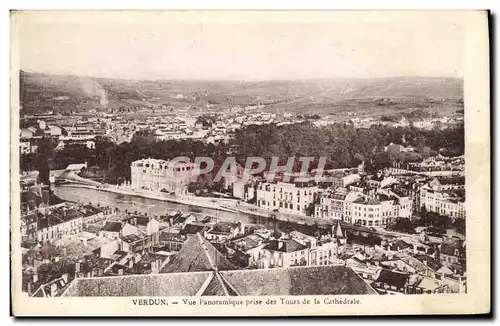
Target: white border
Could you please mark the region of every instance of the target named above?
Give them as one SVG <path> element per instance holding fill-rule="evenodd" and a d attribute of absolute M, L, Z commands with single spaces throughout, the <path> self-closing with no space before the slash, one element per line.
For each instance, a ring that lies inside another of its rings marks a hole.
<path fill-rule="evenodd" d="M 113 9 L 118 7 L 112 4 L 105 4 L 101 1 L 90 0 L 86 1 L 52 1 L 5 1 L 6 7 L 1 16 L 3 31 L 2 35 L 6 51 L 2 51 L 4 65 L 2 67 L 4 74 L 2 91 L 4 102 L 4 119 L 0 119 L 0 130 L 4 131 L 4 136 L 0 140 L 5 152 L 9 149 L 9 109 L 9 54 L 9 18 L 8 9 L 53 9 L 57 8 L 64 9 Z M 275 9 L 279 8 L 286 9 L 322 9 L 332 8 L 330 1 L 318 1 L 314 0 L 304 1 L 287 1 L 282 5 L 277 1 L 273 2 L 256 0 L 252 1 L 240 1 L 236 4 L 228 1 L 210 1 L 210 5 L 203 1 L 194 1 L 190 0 L 169 2 L 143 0 L 139 2 L 126 0 L 118 2 L 119 8 L 142 9 L 158 9 L 162 8 L 181 9 Z M 457 0 L 453 1 L 442 1 L 430 0 L 395 2 L 397 1 L 366 1 L 352 0 L 344 3 L 336 3 L 336 9 L 390 9 L 394 8 L 401 9 L 484 9 L 491 8 L 498 13 L 499 2 L 478 0 L 474 1 Z M 8 156 L 4 155 L 1 161 L 2 193 L 3 194 L 1 203 L 6 213 L 9 206 L 9 176 L 7 170 L 9 163 Z M 5 283 L 10 276 L 8 268 L 3 268 L 2 275 Z M 2 307 L 9 307 L 8 297 L 4 294 Z M 4 219 L 4 230 L 9 230 L 10 225 L 8 219 Z M 7 250 L 1 251 L 5 256 L 3 260 L 9 259 Z M 498 193 L 493 200 L 500 203 L 500 197 Z M 497 222 L 495 231 L 498 231 L 499 223 Z M 495 33 L 495 40 L 498 40 L 498 33 Z M 497 92 L 499 86 L 496 85 L 494 92 Z M 5 311 L 4 316 L 8 315 L 10 311 Z M 8 323 L 14 322 L 9 318 Z M 383 319 L 378 322 L 387 322 Z M 495 180 L 495 186 L 499 184 Z M 425 323 L 433 323 L 431 320 Z M 444 324 L 441 320 L 438 324 Z M 498 298 L 496 301 L 498 306 Z M 29 321 L 34 323 L 37 321 Z"/>

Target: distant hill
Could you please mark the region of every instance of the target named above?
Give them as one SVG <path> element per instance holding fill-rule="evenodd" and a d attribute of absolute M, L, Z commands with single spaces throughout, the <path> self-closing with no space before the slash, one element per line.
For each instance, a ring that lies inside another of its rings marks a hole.
<path fill-rule="evenodd" d="M 224 106 L 259 104 L 267 104 L 270 111 L 279 106 L 293 112 L 321 112 L 329 108 L 334 109 L 342 103 L 354 100 L 370 101 L 382 99 L 398 102 L 420 102 L 424 100 L 451 101 L 455 103 L 463 98 L 463 80 L 455 78 L 433 78 L 411 77 L 365 79 L 317 79 L 311 80 L 250 82 L 236 81 L 190 81 L 168 80 L 141 81 L 32 73 L 21 71 L 20 77 L 23 112 L 34 112 L 47 110 L 63 111 L 67 110 L 84 111 L 92 108 L 103 109 L 101 98 L 105 95 L 107 107 L 119 107 L 148 106 L 158 104 L 177 106 L 204 106 L 208 103 Z"/>

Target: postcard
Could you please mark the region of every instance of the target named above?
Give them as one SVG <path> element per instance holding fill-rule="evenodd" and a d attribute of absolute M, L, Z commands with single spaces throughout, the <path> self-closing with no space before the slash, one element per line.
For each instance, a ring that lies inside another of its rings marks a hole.
<path fill-rule="evenodd" d="M 490 132 L 488 12 L 482 11 L 36 11 L 11 11 L 11 279 L 12 313 L 16 316 L 293 316 L 481 314 L 490 313 Z"/>

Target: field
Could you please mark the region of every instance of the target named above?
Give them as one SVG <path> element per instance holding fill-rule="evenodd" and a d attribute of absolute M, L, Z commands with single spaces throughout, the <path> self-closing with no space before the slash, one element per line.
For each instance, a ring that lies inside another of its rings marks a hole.
<path fill-rule="evenodd" d="M 275 112 L 277 107 L 283 107 L 288 112 L 299 114 L 340 115 L 344 112 L 355 112 L 361 115 L 375 115 L 397 113 L 402 111 L 415 109 L 434 110 L 443 115 L 449 115 L 462 108 L 463 84 L 462 79 L 448 78 L 432 78 L 410 77 L 366 79 L 322 79 L 312 80 L 251 82 L 235 81 L 187 81 L 165 80 L 147 81 L 127 80 L 31 73 L 21 71 L 20 83 L 23 114 L 38 113 L 49 110 L 57 112 L 84 112 L 91 109 L 145 107 L 164 105 L 171 107 L 194 107 L 203 108 L 210 104 L 224 108 L 237 106 L 264 104 L 266 111 Z M 100 102 L 103 97 L 109 102 L 105 106 Z"/>

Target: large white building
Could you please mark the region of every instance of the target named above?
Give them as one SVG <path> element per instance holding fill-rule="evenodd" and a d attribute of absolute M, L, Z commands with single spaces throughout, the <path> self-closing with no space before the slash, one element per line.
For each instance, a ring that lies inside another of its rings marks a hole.
<path fill-rule="evenodd" d="M 424 208 L 428 211 L 453 218 L 466 218 L 465 201 L 464 189 L 455 189 L 437 190 L 427 183 L 420 190 L 420 207 Z"/>
<path fill-rule="evenodd" d="M 256 196 L 256 203 L 258 207 L 281 212 L 293 214 L 306 215 L 306 210 L 310 204 L 312 204 L 318 192 L 318 187 L 316 184 L 309 182 L 304 182 L 288 183 L 284 182 L 270 183 L 265 182 L 257 185 Z"/>
<path fill-rule="evenodd" d="M 349 192 L 344 188 L 339 188 L 334 191 L 329 190 L 320 194 L 319 203 L 316 207 L 315 216 L 319 218 L 324 218 L 344 221 L 349 223 L 358 224 L 366 226 L 377 226 L 386 225 L 398 217 L 411 218 L 413 203 L 412 199 L 407 196 L 399 196 L 393 193 L 389 190 L 381 190 L 377 193 L 365 194 L 359 191 L 353 191 Z"/>
<path fill-rule="evenodd" d="M 196 175 L 197 171 L 193 162 L 176 162 L 154 159 L 149 158 L 131 162 L 131 186 L 135 189 L 144 189 L 169 193 L 174 193 L 177 195 L 186 195 L 188 192 L 188 185 L 191 181 L 192 176 Z"/>
<path fill-rule="evenodd" d="M 320 218 L 324 218 L 338 220 L 344 220 L 344 212 L 346 203 L 346 199 L 348 192 L 346 188 L 341 187 L 334 190 L 328 190 L 322 193 L 321 192 L 319 203 L 315 208 L 315 217 Z"/>
<path fill-rule="evenodd" d="M 379 226 L 386 225 L 392 222 L 397 218 L 411 218 L 412 208 L 412 200 L 408 197 L 404 197 L 388 196 L 384 194 L 377 194 L 373 196 L 362 196 L 349 203 L 350 217 L 350 223 L 366 226 Z"/>

